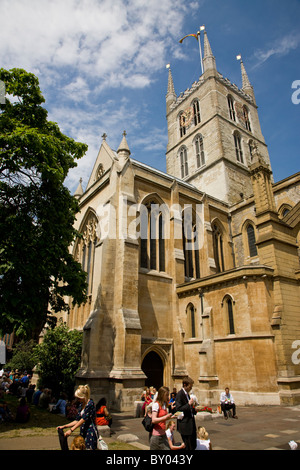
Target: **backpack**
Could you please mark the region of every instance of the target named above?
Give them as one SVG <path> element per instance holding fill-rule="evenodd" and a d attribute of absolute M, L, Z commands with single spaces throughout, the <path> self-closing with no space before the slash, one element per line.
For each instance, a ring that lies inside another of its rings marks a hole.
<path fill-rule="evenodd" d="M 152 418 L 149 416 L 147 415 L 143 418 L 142 423 L 146 431 L 151 432 L 152 432 L 154 424 L 153 426 L 152 422 Z"/>

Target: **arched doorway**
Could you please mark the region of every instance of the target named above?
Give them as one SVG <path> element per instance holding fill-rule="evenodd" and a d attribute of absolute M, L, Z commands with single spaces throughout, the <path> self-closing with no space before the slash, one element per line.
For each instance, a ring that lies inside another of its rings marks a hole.
<path fill-rule="evenodd" d="M 163 369 L 164 369 L 162 360 L 158 354 L 154 351 L 150 351 L 145 357 L 142 363 L 142 367 L 141 367 L 147 378 L 145 382 L 145 386 L 154 386 L 158 390 L 163 384 Z"/>

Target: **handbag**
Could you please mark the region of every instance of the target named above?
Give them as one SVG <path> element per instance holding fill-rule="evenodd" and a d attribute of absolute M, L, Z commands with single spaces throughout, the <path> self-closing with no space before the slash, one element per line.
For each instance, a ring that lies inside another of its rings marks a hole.
<path fill-rule="evenodd" d="M 102 437 L 98 432 L 97 428 L 95 426 L 93 422 L 93 426 L 97 436 L 97 449 L 100 450 L 108 450 L 108 446 L 106 442 L 104 441 Z"/>
<path fill-rule="evenodd" d="M 97 439 L 97 449 L 100 450 L 108 450 L 108 446 L 106 442 L 105 442 L 101 436 L 100 434 L 99 437 Z"/>
<path fill-rule="evenodd" d="M 146 431 L 151 432 L 152 432 L 153 428 L 152 418 L 149 416 L 147 415 L 143 418 L 142 423 Z"/>

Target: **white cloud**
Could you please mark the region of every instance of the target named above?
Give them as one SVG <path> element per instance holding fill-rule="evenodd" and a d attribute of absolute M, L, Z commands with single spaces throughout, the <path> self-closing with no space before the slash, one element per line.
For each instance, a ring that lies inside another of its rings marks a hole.
<path fill-rule="evenodd" d="M 9 68 L 15 66 L 27 68 L 39 67 L 39 69 L 56 68 L 62 66 L 68 66 L 88 75 L 96 73 L 99 79 L 106 79 L 117 70 L 125 70 L 128 65 L 140 74 L 142 69 L 151 75 L 162 63 L 169 37 L 177 33 L 182 23 L 182 14 L 186 9 L 179 1 L 137 0 L 83 0 L 79 1 L 71 0 L 46 0 L 31 0 L 27 2 L 20 0 L 2 0 L 1 11 L 1 38 L 0 57 L 2 66 Z"/>
<path fill-rule="evenodd" d="M 271 56 L 283 56 L 289 54 L 293 50 L 297 48 L 300 44 L 300 36 L 299 32 L 290 32 L 289 34 L 277 40 L 272 45 L 268 45 L 265 49 L 261 49 L 255 52 L 254 56 L 257 61 L 254 67 L 255 68 L 261 65 L 268 60 Z"/>
<path fill-rule="evenodd" d="M 171 53 L 175 58 L 182 26 L 186 14 L 191 12 L 197 7 L 197 2 L 173 0 L 1 0 L 1 28 L 0 59 L 1 67 L 9 69 L 14 67 L 23 68 L 38 75 L 42 92 L 45 97 L 50 120 L 56 121 L 63 132 L 76 140 L 89 144 L 88 154 L 78 162 L 78 168 L 73 170 L 68 179 L 68 184 L 77 186 L 79 177 L 87 178 L 100 146 L 103 132 L 108 133 L 108 143 L 113 147 L 119 145 L 124 128 L 130 133 L 132 139 L 138 137 L 138 132 L 145 136 L 145 149 L 151 148 L 150 139 L 157 135 L 157 130 L 150 128 L 145 105 L 136 101 L 132 95 L 133 90 L 149 89 L 150 85 L 155 81 L 159 70 L 164 70 Z M 152 148 L 163 149 L 162 143 L 157 141 Z M 126 91 L 132 94 L 127 98 Z M 136 141 L 137 148 L 141 145 Z M 162 133 L 157 137 L 162 139 Z"/>
<path fill-rule="evenodd" d="M 86 100 L 89 94 L 90 90 L 87 81 L 83 78 L 79 76 L 77 76 L 74 81 L 70 82 L 70 83 L 63 87 L 63 92 L 67 98 L 69 98 L 76 102 L 77 101 L 81 101 Z"/>

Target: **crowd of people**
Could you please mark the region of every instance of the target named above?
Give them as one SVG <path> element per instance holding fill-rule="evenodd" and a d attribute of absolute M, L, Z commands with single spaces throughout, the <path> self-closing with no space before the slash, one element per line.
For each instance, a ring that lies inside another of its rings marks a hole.
<path fill-rule="evenodd" d="M 178 450 L 182 449 L 191 450 L 211 450 L 212 446 L 206 429 L 202 426 L 196 427 L 195 415 L 200 408 L 199 403 L 196 396 L 192 393 L 193 381 L 189 376 L 182 381 L 182 387 L 178 392 L 174 387 L 171 393 L 167 387 L 160 387 L 158 391 L 153 387 L 146 387 L 141 396 L 143 403 L 144 416 L 151 416 L 152 424 L 152 428 L 149 434 L 150 450 Z M 236 406 L 232 395 L 227 386 L 225 391 L 221 393 L 220 400 L 220 412 L 224 413 L 224 418 L 228 420 L 228 412 L 231 411 L 233 418 L 237 419 L 236 412 Z M 176 427 L 182 438 L 182 442 L 176 443 L 174 440 L 174 432 Z"/>
<path fill-rule="evenodd" d="M 36 384 L 31 384 L 31 374 L 26 371 L 6 371 L 2 369 L 0 373 L 0 421 L 13 421 L 24 423 L 30 419 L 30 404 L 64 416 L 68 419 L 68 423 L 57 427 L 61 449 L 69 450 L 68 439 L 75 430 L 79 427 L 80 435 L 73 439 L 71 449 L 90 450 L 97 450 L 98 432 L 98 426 L 112 425 L 112 419 L 108 409 L 106 399 L 102 397 L 96 405 L 91 397 L 89 385 L 80 385 L 76 390 L 71 400 L 62 392 L 58 397 L 53 396 L 52 391 L 48 388 L 36 388 Z M 182 387 L 178 392 L 174 387 L 171 393 L 167 387 L 162 386 L 157 390 L 153 387 L 145 387 L 140 398 L 143 402 L 143 408 L 144 416 L 148 415 L 152 421 L 152 428 L 149 434 L 150 450 L 211 450 L 212 446 L 206 429 L 202 426 L 196 428 L 195 416 L 197 412 L 199 403 L 196 396 L 192 394 L 193 380 L 188 377 L 182 381 Z M 220 406 L 226 420 L 230 409 L 233 414 L 232 418 L 237 418 L 234 400 L 227 387 L 220 397 Z M 8 393 L 17 396 L 19 400 L 19 405 L 16 411 L 17 416 L 13 417 L 5 401 L 5 397 Z M 175 442 L 174 433 L 176 428 L 181 436 L 182 442 Z"/>
<path fill-rule="evenodd" d="M 29 404 L 31 402 L 34 391 L 34 386 L 30 384 L 31 376 L 27 371 L 17 371 L 6 370 L 2 368 L 0 371 L 0 422 L 14 422 L 24 423 L 28 421 L 30 417 L 30 409 Z M 13 415 L 5 398 L 6 394 L 11 394 L 19 398 L 19 404 L 17 408 L 15 416 Z"/>
<path fill-rule="evenodd" d="M 32 374 L 25 371 L 0 369 L 0 422 L 8 422 L 15 421 L 21 423 L 29 422 L 30 416 L 30 404 L 43 409 L 47 409 L 53 413 L 58 413 L 70 419 L 74 419 L 77 413 L 78 403 L 74 400 L 69 400 L 66 394 L 62 393 L 57 397 L 53 394 L 51 389 L 46 387 L 37 387 L 35 383 L 31 383 L 32 378 Z M 19 404 L 14 417 L 12 414 L 5 400 L 6 393 L 15 396 L 19 399 Z"/>
<path fill-rule="evenodd" d="M 31 383 L 32 375 L 26 371 L 13 371 L 1 369 L 0 374 L 0 421 L 26 423 L 30 418 L 30 405 L 49 410 L 49 412 L 62 415 L 68 419 L 68 423 L 62 426 L 58 426 L 57 429 L 62 450 L 69 450 L 67 438 L 79 427 L 80 434 L 75 436 L 70 447 L 73 450 L 95 450 L 97 447 L 98 433 L 97 426 L 101 426 L 106 425 L 111 426 L 112 420 L 108 410 L 105 398 L 100 399 L 96 406 L 90 395 L 90 389 L 88 385 L 81 385 L 77 388 L 73 397 L 70 400 L 65 393 L 61 392 L 58 397 L 54 396 L 50 388 L 38 387 Z M 13 416 L 9 408 L 5 399 L 6 394 L 11 394 L 16 396 L 19 400 L 19 404 L 16 410 L 15 416 Z M 67 428 L 66 432 L 62 431 Z"/>
<path fill-rule="evenodd" d="M 144 416 L 148 415 L 152 421 L 152 428 L 149 435 L 150 450 L 211 450 L 212 446 L 206 430 L 202 425 L 196 429 L 195 416 L 197 413 L 199 403 L 196 396 L 191 393 L 194 381 L 189 377 L 183 380 L 182 387 L 178 392 L 174 387 L 170 394 L 169 388 L 162 386 L 158 391 L 153 387 L 145 388 L 141 396 L 143 403 Z M 181 436 L 182 442 L 175 442 L 174 433 L 176 427 Z"/>

